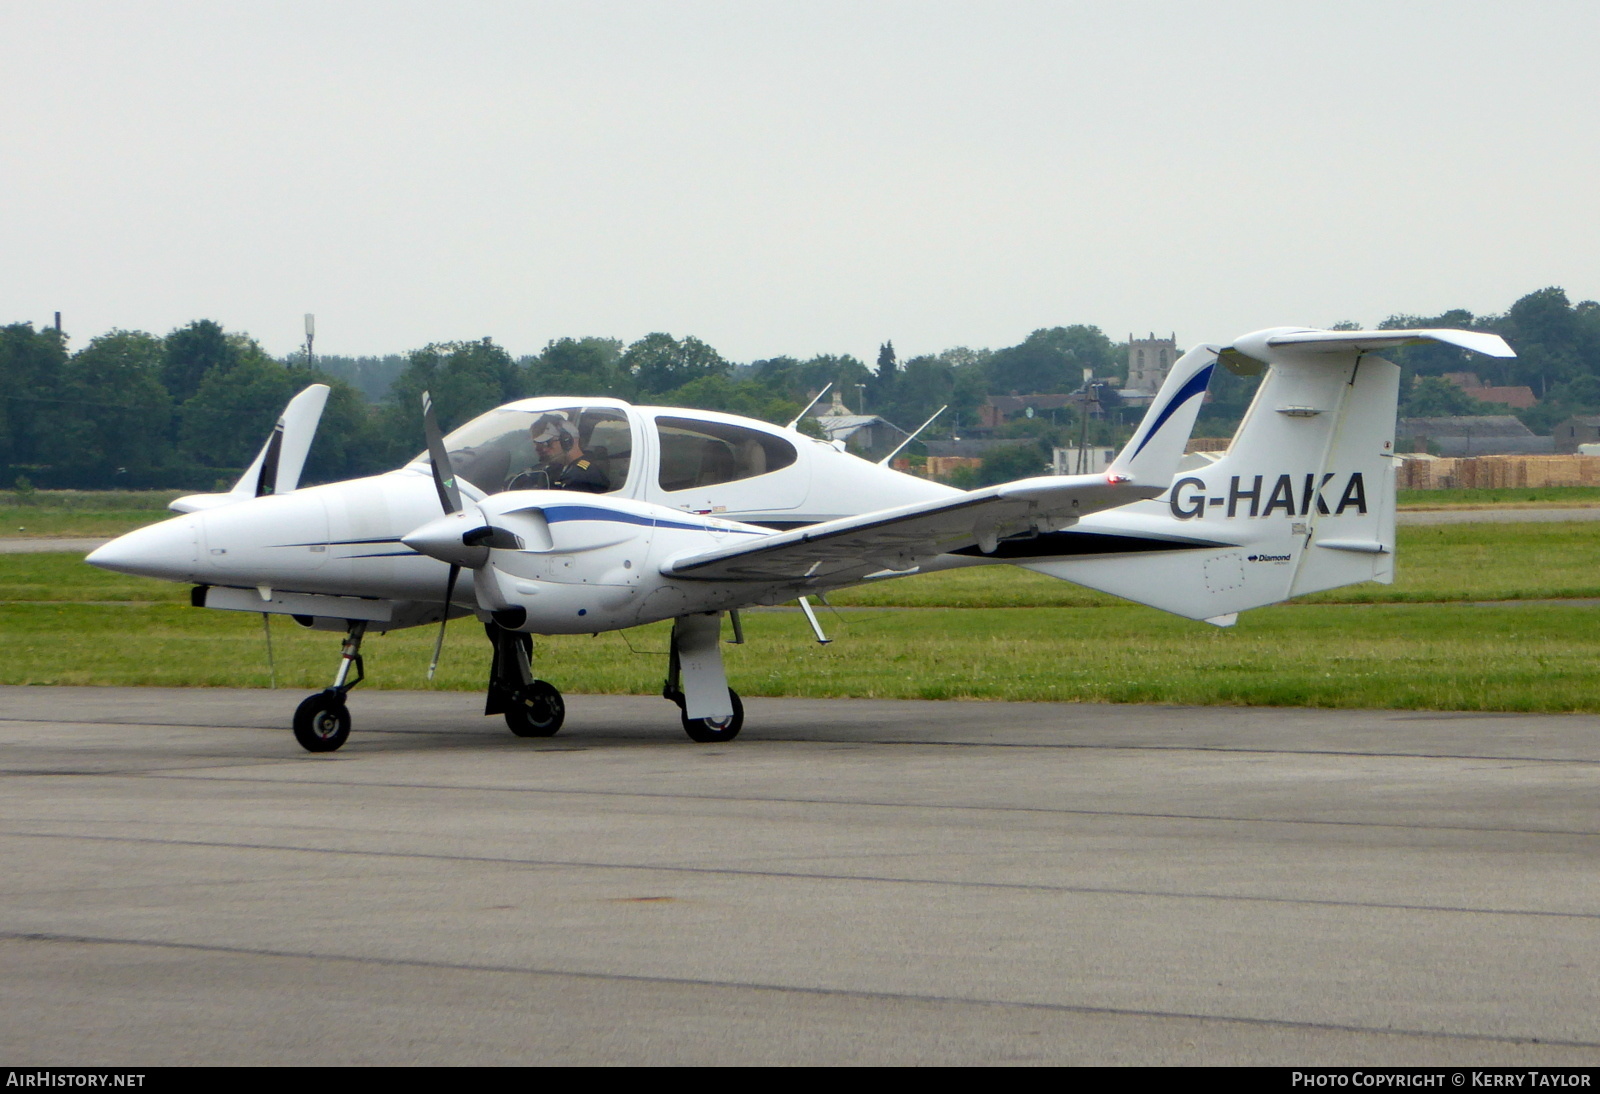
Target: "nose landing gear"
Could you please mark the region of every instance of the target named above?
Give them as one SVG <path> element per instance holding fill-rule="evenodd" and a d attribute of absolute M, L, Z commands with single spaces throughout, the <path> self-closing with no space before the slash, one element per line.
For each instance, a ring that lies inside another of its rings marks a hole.
<path fill-rule="evenodd" d="M 367 625 L 366 621 L 351 621 L 341 651 L 341 661 L 332 686 L 307 698 L 298 707 L 293 718 L 293 732 L 298 743 L 309 752 L 328 752 L 337 750 L 347 741 L 352 723 L 346 703 L 347 693 L 364 679 L 364 669 L 360 649 Z M 349 678 L 353 667 L 354 679 Z"/>

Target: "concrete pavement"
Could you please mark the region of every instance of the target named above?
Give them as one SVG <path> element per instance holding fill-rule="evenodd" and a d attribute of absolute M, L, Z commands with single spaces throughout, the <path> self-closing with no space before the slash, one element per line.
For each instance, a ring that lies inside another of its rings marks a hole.
<path fill-rule="evenodd" d="M 1600 1048 L 1600 717 L 1395 712 L 749 699 L 746 733 L 730 745 L 693 746 L 659 698 L 569 696 L 567 729 L 551 740 L 517 740 L 469 694 L 357 691 L 351 744 L 326 757 L 303 754 L 285 729 L 299 692 L 0 687 L 0 1056 L 12 1064 L 314 1063 L 1413 1063 L 1595 1065 Z"/>

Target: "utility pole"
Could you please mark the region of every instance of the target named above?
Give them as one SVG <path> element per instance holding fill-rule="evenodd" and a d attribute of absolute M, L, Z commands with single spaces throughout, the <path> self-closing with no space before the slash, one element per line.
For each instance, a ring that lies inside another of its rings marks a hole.
<path fill-rule="evenodd" d="M 1092 393 L 1092 369 L 1084 368 L 1082 392 L 1079 400 L 1080 420 L 1080 433 L 1076 464 L 1076 474 L 1086 474 L 1088 461 L 1087 452 L 1087 428 L 1089 413 L 1089 403 Z"/>
<path fill-rule="evenodd" d="M 315 325 L 313 313 L 305 313 L 305 333 L 306 339 L 305 343 L 306 365 L 308 370 L 312 369 L 314 362 L 313 349 Z"/>

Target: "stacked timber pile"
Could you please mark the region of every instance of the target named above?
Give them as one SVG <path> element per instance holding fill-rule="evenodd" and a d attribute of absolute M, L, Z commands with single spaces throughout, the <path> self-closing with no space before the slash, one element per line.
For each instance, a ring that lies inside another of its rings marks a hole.
<path fill-rule="evenodd" d="M 1600 485 L 1600 457 L 1578 455 L 1566 456 L 1530 456 L 1510 455 L 1463 458 L 1444 458 L 1421 455 L 1403 455 L 1397 470 L 1396 486 L 1401 489 L 1508 488 Z"/>
<path fill-rule="evenodd" d="M 1401 489 L 1428 490 L 1452 488 L 1457 485 L 1455 478 L 1457 464 L 1465 461 L 1452 458 L 1444 458 L 1421 454 L 1401 455 L 1396 471 L 1396 488 Z"/>
<path fill-rule="evenodd" d="M 926 461 L 926 473 L 930 478 L 941 479 L 947 476 L 957 468 L 962 467 L 980 468 L 983 461 L 981 457 L 950 456 L 939 456 L 929 455 Z"/>

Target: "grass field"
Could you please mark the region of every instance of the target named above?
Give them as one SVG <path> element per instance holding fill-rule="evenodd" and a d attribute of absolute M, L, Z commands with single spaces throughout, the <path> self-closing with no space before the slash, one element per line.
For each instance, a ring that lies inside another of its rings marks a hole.
<path fill-rule="evenodd" d="M 747 645 L 726 648 L 731 682 L 744 695 L 1047 700 L 1532 711 L 1600 711 L 1600 609 L 1573 598 L 1600 598 L 1600 524 L 1452 525 L 1401 529 L 1399 580 L 1392 586 L 1359 585 L 1288 605 L 1242 614 L 1236 627 L 1220 631 L 1013 568 L 993 567 L 905 579 L 832 597 L 845 610 L 823 616 L 833 644 L 817 647 L 798 611 L 746 612 Z M 267 686 L 269 679 L 261 616 L 190 609 L 187 587 L 103 573 L 68 555 L 0 555 L 0 684 Z M 538 673 L 570 692 L 650 693 L 659 690 L 668 640 L 665 624 L 599 636 L 537 640 Z M 327 685 L 337 655 L 338 635 L 305 631 L 280 616 L 271 623 L 278 686 L 306 691 Z M 434 631 L 421 629 L 372 638 L 365 647 L 370 687 L 422 688 Z M 436 688 L 478 690 L 487 668 L 487 645 L 475 623 L 454 622 Z"/>
<path fill-rule="evenodd" d="M 191 491 L 36 491 L 28 494 L 0 493 L 0 537 L 86 537 L 113 536 L 173 516 L 166 506 L 170 501 Z"/>
<path fill-rule="evenodd" d="M 1398 505 L 1404 509 L 1430 509 L 1460 507 L 1538 507 L 1589 506 L 1600 504 L 1600 487 L 1526 487 L 1522 488 L 1468 488 L 1441 490 L 1401 490 L 1397 492 Z"/>
<path fill-rule="evenodd" d="M 885 698 L 1046 700 L 1524 711 L 1598 711 L 1595 665 L 1600 616 L 1592 607 L 1540 604 L 1277 607 L 1248 614 L 1235 629 L 1219 630 L 1134 606 L 1097 609 L 948 609 L 843 613 L 825 621 L 836 641 L 819 648 L 798 612 L 749 612 L 745 616 L 746 646 L 726 648 L 730 681 L 742 694 Z M 194 686 L 267 686 L 269 678 L 260 617 L 172 605 L 59 603 L 47 605 L 0 605 L 0 629 L 7 638 L 2 683 Z M 627 632 L 537 640 L 537 673 L 571 692 L 650 693 L 660 690 L 668 627 L 657 625 Z M 310 691 L 327 685 L 337 654 L 337 635 L 302 630 L 281 617 L 272 623 L 278 686 Z M 372 638 L 365 649 L 370 688 L 423 688 L 433 632 L 423 629 Z M 453 624 L 436 688 L 478 691 L 488 664 L 480 627 L 466 621 Z"/>

